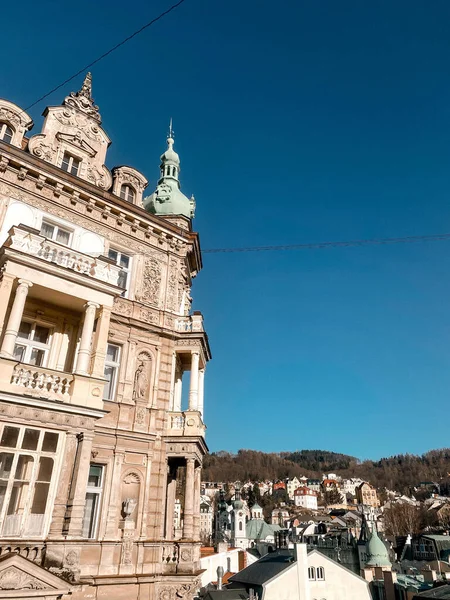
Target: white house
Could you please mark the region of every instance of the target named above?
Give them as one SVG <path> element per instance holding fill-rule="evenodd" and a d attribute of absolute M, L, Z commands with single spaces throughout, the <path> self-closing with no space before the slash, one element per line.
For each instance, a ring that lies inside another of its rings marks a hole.
<path fill-rule="evenodd" d="M 306 487 L 300 487 L 295 490 L 294 495 L 294 501 L 296 506 L 304 508 L 310 510 L 318 510 L 317 492 L 314 491 Z"/>

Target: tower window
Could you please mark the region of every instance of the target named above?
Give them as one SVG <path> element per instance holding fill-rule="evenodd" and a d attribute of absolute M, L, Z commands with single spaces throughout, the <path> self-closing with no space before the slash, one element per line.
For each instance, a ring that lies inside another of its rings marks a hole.
<path fill-rule="evenodd" d="M 78 175 L 81 162 L 81 160 L 73 156 L 68 153 L 64 153 L 61 168 L 65 171 L 73 175 Z"/>
<path fill-rule="evenodd" d="M 134 202 L 135 196 L 135 192 L 134 190 L 131 186 L 123 184 L 121 188 L 120 194 L 120 198 L 129 202 Z"/>
<path fill-rule="evenodd" d="M 5 123 L 0 123 L 0 139 L 5 142 L 7 143 L 11 143 L 13 134 L 13 131 L 11 127 Z"/>

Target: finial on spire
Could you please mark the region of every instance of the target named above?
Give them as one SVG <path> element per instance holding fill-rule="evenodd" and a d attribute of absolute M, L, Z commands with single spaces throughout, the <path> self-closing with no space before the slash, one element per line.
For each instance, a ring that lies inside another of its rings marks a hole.
<path fill-rule="evenodd" d="M 172 125 L 172 118 L 170 118 L 169 129 L 168 135 L 168 139 L 174 139 L 174 133 Z"/>
<path fill-rule="evenodd" d="M 69 96 L 66 97 L 63 104 L 75 108 L 91 117 L 100 123 L 101 123 L 101 117 L 99 113 L 99 108 L 94 103 L 92 96 L 92 76 L 90 72 L 88 72 L 85 77 L 81 89 L 77 92 L 71 92 Z"/>

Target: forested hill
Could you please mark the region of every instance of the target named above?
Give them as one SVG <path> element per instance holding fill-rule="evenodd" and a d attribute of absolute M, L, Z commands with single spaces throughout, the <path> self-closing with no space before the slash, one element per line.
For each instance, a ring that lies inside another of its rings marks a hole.
<path fill-rule="evenodd" d="M 213 453 L 204 458 L 203 480 L 228 482 L 243 481 L 277 480 L 295 476 L 320 477 L 325 473 L 333 472 L 344 477 L 358 477 L 371 482 L 375 487 L 405 492 L 422 481 L 431 481 L 438 482 L 449 478 L 450 470 L 450 448 L 429 451 L 421 456 L 408 454 L 383 458 L 378 461 L 360 461 L 355 457 L 327 451 L 315 450 L 306 450 L 278 453 L 266 453 L 250 450 L 239 450 L 236 455 L 224 451 Z"/>

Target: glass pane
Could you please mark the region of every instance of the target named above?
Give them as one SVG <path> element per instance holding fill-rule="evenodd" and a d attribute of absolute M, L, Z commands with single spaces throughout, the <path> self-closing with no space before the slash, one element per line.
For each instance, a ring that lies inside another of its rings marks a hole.
<path fill-rule="evenodd" d="M 30 480 L 32 471 L 34 461 L 32 456 L 26 455 L 20 455 L 17 463 L 15 475 L 15 480 Z"/>
<path fill-rule="evenodd" d="M 86 496 L 84 517 L 83 518 L 83 523 L 82 536 L 88 538 L 93 537 L 95 528 L 95 519 L 98 500 L 98 494 L 88 493 L 87 492 Z"/>
<path fill-rule="evenodd" d="M 68 154 L 64 154 L 62 163 L 61 167 L 63 170 L 68 171 L 69 169 L 70 156 Z"/>
<path fill-rule="evenodd" d="M 18 335 L 19 338 L 28 339 L 30 339 L 32 327 L 32 324 L 28 322 L 23 321 L 20 325 Z"/>
<path fill-rule="evenodd" d="M 131 188 L 129 188 L 128 193 L 128 201 L 132 202 L 134 200 L 135 194 L 133 189 Z"/>
<path fill-rule="evenodd" d="M 34 495 L 31 509 L 31 513 L 36 514 L 44 514 L 46 506 L 48 494 L 49 487 L 49 483 L 35 483 Z"/>
<path fill-rule="evenodd" d="M 44 351 L 39 349 L 33 348 L 31 352 L 29 363 L 31 365 L 38 366 L 42 366 L 44 362 L 45 355 Z"/>
<path fill-rule="evenodd" d="M 103 399 L 112 399 L 114 383 L 114 377 L 115 367 L 107 365 L 105 366 L 104 375 L 106 382 L 104 388 Z"/>
<path fill-rule="evenodd" d="M 107 350 L 107 354 L 106 358 L 107 362 L 117 362 L 118 358 L 118 354 L 119 348 L 116 346 L 109 344 L 108 345 Z"/>
<path fill-rule="evenodd" d="M 9 426 L 5 426 L 3 430 L 2 436 L 0 441 L 0 445 L 3 446 L 14 448 L 16 447 L 19 433 L 19 428 Z"/>
<path fill-rule="evenodd" d="M 70 170 L 71 174 L 76 175 L 78 174 L 78 172 L 80 161 L 77 159 L 73 158 L 72 165 Z"/>
<path fill-rule="evenodd" d="M 88 480 L 88 487 L 101 487 L 102 483 L 102 473 L 103 469 L 102 466 L 95 465 L 91 465 L 90 468 Z"/>
<path fill-rule="evenodd" d="M 35 450 L 37 449 L 40 431 L 36 429 L 26 429 L 24 435 L 22 443 L 22 448 L 26 449 Z"/>
<path fill-rule="evenodd" d="M 118 258 L 118 252 L 114 250 L 110 249 L 108 252 L 108 257 L 116 262 L 117 262 Z"/>
<path fill-rule="evenodd" d="M 43 222 L 41 227 L 41 231 L 40 232 L 42 236 L 52 239 L 53 238 L 54 230 L 55 229 L 53 225 L 49 224 L 50 223 Z"/>
<path fill-rule="evenodd" d="M 130 257 L 126 255 L 122 254 L 121 254 L 120 258 L 119 265 L 124 268 L 127 269 L 129 266 Z"/>
<path fill-rule="evenodd" d="M 128 273 L 125 271 L 120 271 L 119 273 L 117 285 L 121 288 L 124 289 L 126 289 L 127 285 L 127 281 Z"/>
<path fill-rule="evenodd" d="M 50 333 L 50 328 L 39 325 L 36 325 L 33 340 L 38 342 L 41 343 L 46 344 Z"/>
<path fill-rule="evenodd" d="M 42 448 L 42 451 L 47 452 L 56 452 L 58 441 L 58 437 L 59 437 L 57 433 L 47 432 L 45 432 L 44 437 Z"/>
<path fill-rule="evenodd" d="M 58 228 L 56 237 L 56 241 L 62 244 L 67 245 L 68 245 L 70 237 L 70 233 L 67 231 Z"/>
<path fill-rule="evenodd" d="M 0 455 L 0 479 L 8 479 L 11 473 L 12 464 L 13 462 L 14 454 L 10 453 L 6 453 L 2 452 Z"/>
<path fill-rule="evenodd" d="M 50 482 L 53 468 L 53 459 L 48 457 L 41 457 L 39 461 L 39 469 L 38 473 L 37 480 L 41 482 Z"/>
<path fill-rule="evenodd" d="M 23 362 L 24 360 L 25 350 L 25 346 L 18 345 L 16 344 L 14 348 L 13 354 L 13 358 L 18 362 Z"/>
<path fill-rule="evenodd" d="M 7 487 L 7 483 L 3 481 L 0 481 L 0 513 L 2 510 L 6 494 Z"/>
<path fill-rule="evenodd" d="M 127 186 L 123 185 L 122 185 L 120 194 L 120 198 L 125 200 L 127 195 Z"/>

